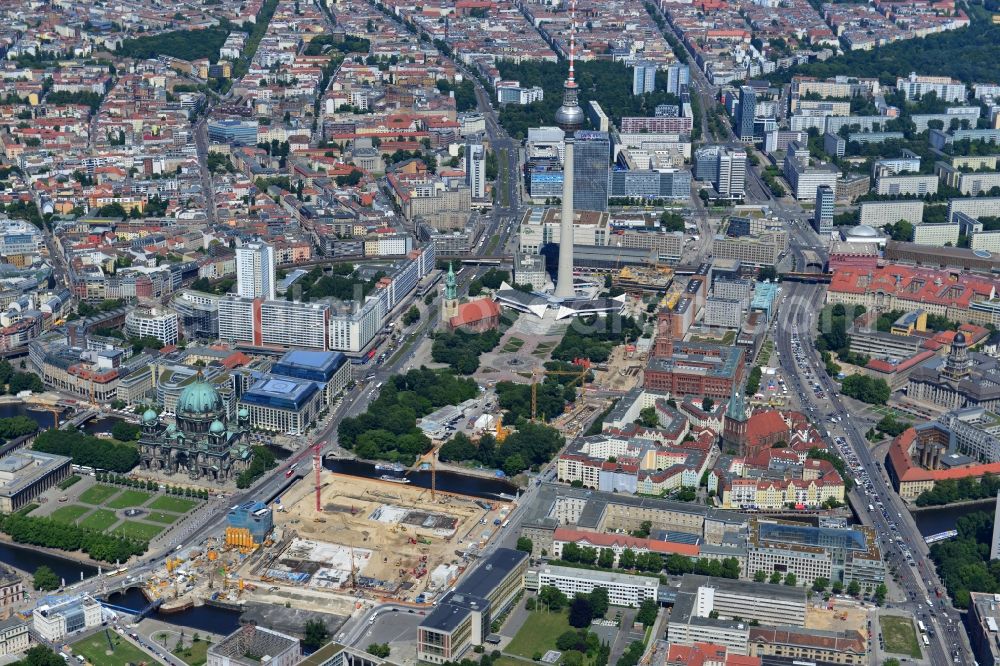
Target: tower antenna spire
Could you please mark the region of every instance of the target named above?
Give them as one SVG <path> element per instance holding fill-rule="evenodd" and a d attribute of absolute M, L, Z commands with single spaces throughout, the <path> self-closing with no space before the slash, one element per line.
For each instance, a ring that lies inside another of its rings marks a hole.
<path fill-rule="evenodd" d="M 575 86 L 575 38 L 577 25 L 576 22 L 576 0 L 570 0 L 571 26 L 569 64 L 569 70 L 567 86 Z"/>

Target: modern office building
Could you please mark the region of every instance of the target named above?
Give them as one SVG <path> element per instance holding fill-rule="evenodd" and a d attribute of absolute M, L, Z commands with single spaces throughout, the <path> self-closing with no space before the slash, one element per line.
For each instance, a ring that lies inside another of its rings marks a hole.
<path fill-rule="evenodd" d="M 276 297 L 276 261 L 273 247 L 267 243 L 259 242 L 252 242 L 236 248 L 237 280 L 237 294 L 244 298 L 261 298 L 273 301 Z"/>
<path fill-rule="evenodd" d="M 628 197 L 648 199 L 664 199 L 687 200 L 690 196 L 690 190 L 691 180 L 689 171 L 676 169 L 652 170 L 622 170 L 616 169 L 610 173 L 610 197 Z"/>
<path fill-rule="evenodd" d="M 711 181 L 718 194 L 722 198 L 731 198 L 738 199 L 743 197 L 745 185 L 747 157 L 747 153 L 742 148 L 732 148 L 725 146 L 707 146 L 696 151 L 694 157 L 694 179 L 702 181 Z"/>
<path fill-rule="evenodd" d="M 655 89 L 657 67 L 656 63 L 648 61 L 637 61 L 633 69 L 633 74 L 632 95 L 639 95 L 653 92 Z"/>
<path fill-rule="evenodd" d="M 240 397 L 240 405 L 248 411 L 250 426 L 257 429 L 297 436 L 306 434 L 307 429 L 314 424 L 325 403 L 323 391 L 314 381 L 286 377 L 261 378 Z"/>
<path fill-rule="evenodd" d="M 83 595 L 73 596 L 45 596 L 40 599 L 32 614 L 33 628 L 43 639 L 55 643 L 76 632 L 98 626 L 102 620 L 102 612 L 101 605 L 91 597 Z"/>
<path fill-rule="evenodd" d="M 215 143 L 221 143 L 240 146 L 255 146 L 257 142 L 258 124 L 257 120 L 225 119 L 213 119 L 208 121 L 207 128 L 209 140 Z"/>
<path fill-rule="evenodd" d="M 137 307 L 125 316 L 125 333 L 130 338 L 155 338 L 166 346 L 177 344 L 179 337 L 179 318 L 176 312 L 155 307 Z"/>
<path fill-rule="evenodd" d="M 799 585 L 811 585 L 816 578 L 825 578 L 833 582 L 839 582 L 846 586 L 855 580 L 864 589 L 873 589 L 884 581 L 885 571 L 875 531 L 865 526 L 841 528 L 814 527 L 791 521 L 751 519 L 749 529 L 747 555 L 747 576 L 753 576 L 760 570 L 769 576 L 776 572 L 783 574 L 793 573 Z"/>
<path fill-rule="evenodd" d="M 207 666 L 260 666 L 263 662 L 269 666 L 296 666 L 301 658 L 300 639 L 249 623 L 242 626 L 234 632 L 208 648 L 207 655 Z"/>
<path fill-rule="evenodd" d="M 492 621 L 503 614 L 511 605 L 524 588 L 524 579 L 528 564 L 528 553 L 506 548 L 497 548 L 472 571 L 467 573 L 462 579 L 436 606 L 419 625 L 417 639 L 417 660 L 440 664 L 449 661 L 457 661 L 470 648 L 483 644 L 489 633 Z"/>
<path fill-rule="evenodd" d="M 531 589 L 539 589 L 546 586 L 551 586 L 558 589 L 571 599 L 577 594 L 589 594 L 594 588 L 601 587 L 608 591 L 609 603 L 614 606 L 629 607 L 637 607 L 647 599 L 656 601 L 660 581 L 654 577 L 625 574 L 620 572 L 591 571 L 559 566 L 546 566 L 536 571 L 529 572 L 526 576 L 526 588 Z"/>
<path fill-rule="evenodd" d="M 484 199 L 486 191 L 486 155 L 484 145 L 476 143 L 467 143 L 465 152 L 466 184 L 470 187 L 472 199 Z"/>
<path fill-rule="evenodd" d="M 170 301 L 170 308 L 178 314 L 178 322 L 184 336 L 188 340 L 203 340 L 214 341 L 219 339 L 219 295 L 205 293 L 187 289 L 177 292 Z"/>
<path fill-rule="evenodd" d="M 351 364 L 344 354 L 334 351 L 310 351 L 297 349 L 289 351 L 271 367 L 270 375 L 313 381 L 320 386 L 324 394 L 324 404 L 328 405 L 341 393 L 345 390 L 351 379 Z"/>
<path fill-rule="evenodd" d="M 827 185 L 820 185 L 816 191 L 816 195 L 815 208 L 813 218 L 813 227 L 818 234 L 825 235 L 830 235 L 833 231 L 833 226 L 835 199 L 835 190 Z"/>
<path fill-rule="evenodd" d="M 681 63 L 673 63 L 667 67 L 667 92 L 675 95 L 680 96 L 686 86 L 690 86 L 690 70 L 689 65 Z"/>
<path fill-rule="evenodd" d="M 752 142 L 754 139 L 754 122 L 757 105 L 756 93 L 751 86 L 741 86 L 739 96 L 739 102 L 737 112 L 736 132 L 739 139 L 745 142 Z"/>
<path fill-rule="evenodd" d="M 610 139 L 608 133 L 595 131 L 582 130 L 575 133 L 574 179 L 581 187 L 573 187 L 573 206 L 575 211 L 607 211 L 610 158 Z"/>

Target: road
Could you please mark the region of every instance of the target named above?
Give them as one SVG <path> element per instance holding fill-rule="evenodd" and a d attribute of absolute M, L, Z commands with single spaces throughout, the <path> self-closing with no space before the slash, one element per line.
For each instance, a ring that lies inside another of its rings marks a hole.
<path fill-rule="evenodd" d="M 860 419 L 850 416 L 836 385 L 827 375 L 812 342 L 816 328 L 816 315 L 822 307 L 823 291 L 819 285 L 786 283 L 776 329 L 776 346 L 791 393 L 803 396 L 803 408 L 817 424 L 835 417 L 840 422 L 830 427 L 831 435 L 837 439 L 836 446 L 845 461 L 855 466 L 854 504 L 859 507 L 872 503 L 882 508 L 871 513 L 862 510 L 862 518 L 871 522 L 879 535 L 880 546 L 886 561 L 897 569 L 900 588 L 908 598 L 901 603 L 890 603 L 894 607 L 907 611 L 933 629 L 930 650 L 930 662 L 935 665 L 948 663 L 973 664 L 962 632 L 960 615 L 945 598 L 936 599 L 935 588 L 944 588 L 937 579 L 921 535 L 902 501 L 891 488 L 879 462 L 875 459 L 863 434 L 870 427 Z M 824 395 L 823 399 L 815 398 L 814 383 L 819 384 Z M 928 598 L 936 608 L 928 608 Z"/>

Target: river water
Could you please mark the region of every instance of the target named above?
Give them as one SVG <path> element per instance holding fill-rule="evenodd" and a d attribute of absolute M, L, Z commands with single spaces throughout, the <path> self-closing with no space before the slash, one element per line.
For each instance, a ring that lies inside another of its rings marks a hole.
<path fill-rule="evenodd" d="M 52 413 L 46 410 L 42 410 L 30 409 L 22 403 L 2 403 L 0 406 L 0 418 L 9 418 L 17 416 L 26 416 L 38 423 L 39 427 L 43 429 L 49 429 L 53 427 L 54 423 L 54 417 Z"/>
<path fill-rule="evenodd" d="M 912 513 L 914 520 L 921 534 L 927 536 L 955 529 L 957 520 L 962 517 L 973 513 L 985 511 L 993 514 L 996 500 L 990 499 L 983 502 L 953 507 L 945 506 Z"/>
<path fill-rule="evenodd" d="M 517 487 L 503 479 L 472 476 L 449 471 L 439 471 L 436 475 L 436 490 L 488 499 L 503 499 L 503 495 L 513 497 L 518 491 Z M 324 460 L 324 467 L 332 472 L 349 475 L 370 478 L 377 478 L 390 472 L 375 470 L 374 464 L 355 460 L 328 458 Z M 413 471 L 406 475 L 414 487 L 431 488 L 431 471 Z"/>

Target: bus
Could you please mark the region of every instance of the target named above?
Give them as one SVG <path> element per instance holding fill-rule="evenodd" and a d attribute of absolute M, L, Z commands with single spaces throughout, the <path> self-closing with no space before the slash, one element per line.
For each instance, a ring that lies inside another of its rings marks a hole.
<path fill-rule="evenodd" d="M 923 621 L 918 621 L 918 626 L 921 633 L 926 633 L 926 627 Z"/>
<path fill-rule="evenodd" d="M 926 648 L 930 646 L 929 637 L 925 634 L 921 634 L 922 641 Z"/>

